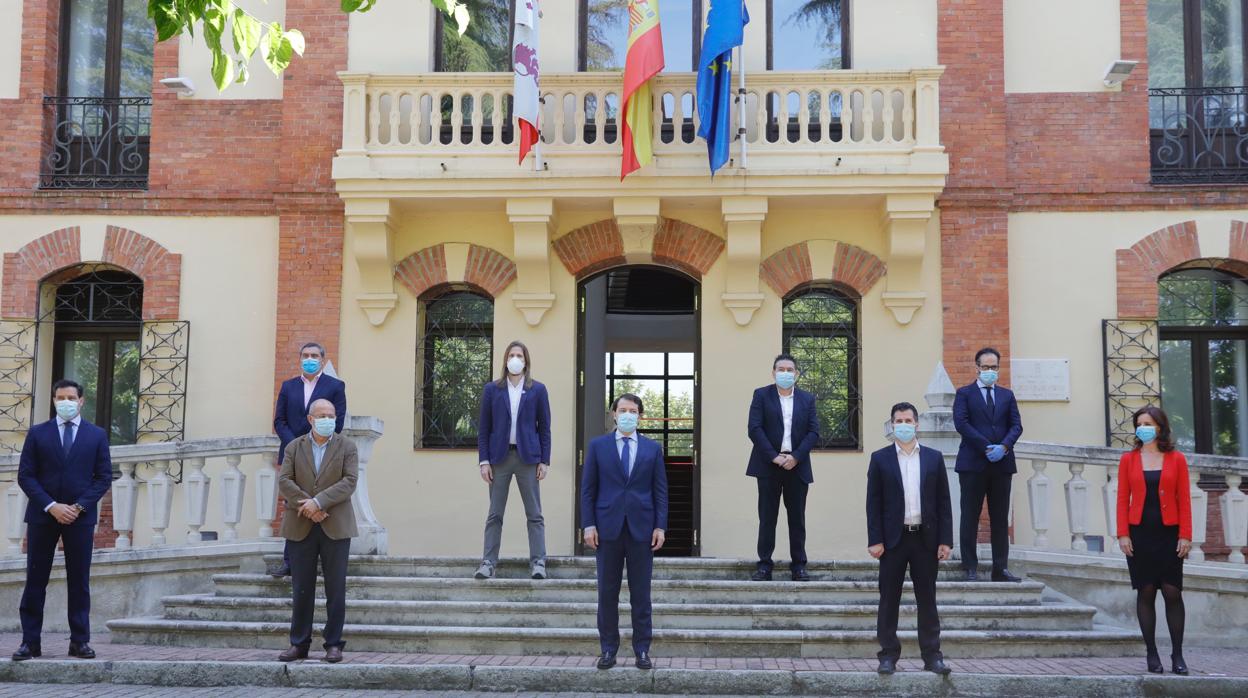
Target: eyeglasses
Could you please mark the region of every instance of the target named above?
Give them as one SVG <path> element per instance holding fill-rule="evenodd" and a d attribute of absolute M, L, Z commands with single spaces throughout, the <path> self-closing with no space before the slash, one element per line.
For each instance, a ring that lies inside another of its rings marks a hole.
<path fill-rule="evenodd" d="M 999 365 L 994 365 L 976 364 L 979 369 L 984 370 L 999 370 Z"/>

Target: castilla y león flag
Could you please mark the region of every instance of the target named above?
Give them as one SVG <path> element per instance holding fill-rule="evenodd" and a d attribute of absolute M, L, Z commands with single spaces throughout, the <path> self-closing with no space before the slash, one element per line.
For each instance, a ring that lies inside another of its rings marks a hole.
<path fill-rule="evenodd" d="M 539 38 L 538 28 L 540 15 L 539 0 L 517 0 L 516 6 L 513 47 L 514 93 L 514 111 L 517 121 L 519 152 L 519 162 L 523 162 L 530 149 L 537 143 L 539 136 L 540 99 L 538 54 Z"/>
<path fill-rule="evenodd" d="M 629 33 L 623 81 L 623 107 L 624 119 L 621 179 L 651 161 L 653 156 L 652 139 L 652 109 L 650 80 L 664 68 L 662 40 L 659 16 L 658 0 L 629 0 Z"/>

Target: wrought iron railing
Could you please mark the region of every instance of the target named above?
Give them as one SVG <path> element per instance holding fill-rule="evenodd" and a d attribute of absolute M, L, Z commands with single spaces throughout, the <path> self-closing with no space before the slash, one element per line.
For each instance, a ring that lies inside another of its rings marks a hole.
<path fill-rule="evenodd" d="M 64 97 L 44 96 L 44 105 L 48 142 L 40 175 L 40 189 L 146 189 L 148 180 L 149 143 L 152 101 L 150 97 Z"/>
<path fill-rule="evenodd" d="M 1152 182 L 1161 184 L 1248 183 L 1248 87 L 1168 88 L 1150 88 L 1151 160 Z"/>

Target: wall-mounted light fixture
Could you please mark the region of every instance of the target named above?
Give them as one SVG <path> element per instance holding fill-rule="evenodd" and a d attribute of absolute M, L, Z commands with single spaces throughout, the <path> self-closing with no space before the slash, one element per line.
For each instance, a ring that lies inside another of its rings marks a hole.
<path fill-rule="evenodd" d="M 1126 80 L 1138 63 L 1138 61 L 1130 60 L 1119 60 L 1112 63 L 1107 69 L 1103 79 L 1104 85 L 1108 88 L 1118 87 Z"/>
<path fill-rule="evenodd" d="M 179 76 L 161 79 L 160 84 L 177 92 L 180 96 L 189 97 L 194 95 L 195 89 L 193 82 L 189 77 Z"/>

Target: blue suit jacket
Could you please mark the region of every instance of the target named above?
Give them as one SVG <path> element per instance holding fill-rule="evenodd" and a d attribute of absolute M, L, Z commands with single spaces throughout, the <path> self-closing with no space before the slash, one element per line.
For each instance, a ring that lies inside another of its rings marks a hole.
<path fill-rule="evenodd" d="M 296 438 L 310 432 L 312 426 L 307 422 L 308 410 L 304 404 L 303 383 L 301 375 L 282 382 L 276 402 L 274 418 L 274 429 L 280 440 L 278 463 L 283 461 L 285 447 Z M 336 423 L 336 433 L 342 431 L 347 410 L 345 382 L 322 373 L 307 404 L 319 399 L 328 399 L 334 405 L 337 418 Z"/>
<path fill-rule="evenodd" d="M 627 475 L 616 448 L 614 431 L 591 440 L 585 458 L 581 482 L 581 527 L 596 526 L 600 537 L 605 540 L 615 540 L 622 537 L 626 520 L 630 537 L 636 541 L 650 541 L 654 529 L 668 529 L 668 487 L 663 450 L 656 442 L 637 434 L 637 453 L 631 475 Z"/>
<path fill-rule="evenodd" d="M 532 465 L 540 463 L 550 464 L 551 450 L 550 409 L 548 393 L 544 385 L 536 381 L 531 381 L 531 385 L 522 390 L 516 421 L 517 450 L 523 462 Z M 510 400 L 507 387 L 499 387 L 494 380 L 484 385 L 481 403 L 478 432 L 479 460 L 499 465 L 507 455 L 511 423 Z"/>
<path fill-rule="evenodd" d="M 976 382 L 958 389 L 954 400 L 953 412 L 955 428 L 962 437 L 955 465 L 955 472 L 981 472 L 990 467 L 1006 475 L 1018 472 L 1013 448 L 1023 432 L 1020 415 L 1015 397 L 1012 391 L 999 385 L 995 386 L 993 391 L 995 411 L 989 414 L 983 392 Z M 988 445 L 1004 444 L 1007 448 L 1004 458 L 996 463 L 991 463 L 986 456 Z"/>
<path fill-rule="evenodd" d="M 866 508 L 869 546 L 883 543 L 886 550 L 896 547 L 901 540 L 905 514 L 904 487 L 895 445 L 891 445 L 872 453 L 868 469 Z M 952 517 L 948 478 L 941 452 L 920 445 L 920 505 L 924 544 L 934 551 L 940 544 L 953 546 Z"/>
<path fill-rule="evenodd" d="M 784 429 L 782 409 L 777 387 L 773 384 L 755 389 L 750 407 L 748 422 L 748 435 L 753 444 L 746 473 L 750 477 L 771 477 L 781 470 L 773 461 L 781 449 Z M 797 461 L 795 469 L 799 477 L 806 483 L 813 483 L 813 474 L 810 462 L 810 452 L 818 442 L 818 421 L 814 395 L 795 387 L 790 439 L 792 454 Z"/>
<path fill-rule="evenodd" d="M 101 428 L 82 419 L 67 459 L 63 453 L 61 435 L 56 418 L 32 427 L 27 434 L 20 456 L 18 476 L 19 485 L 29 499 L 24 521 L 31 525 L 48 525 L 56 523 L 55 519 L 43 509 L 53 502 L 70 505 L 79 504 L 85 508 L 71 526 L 94 526 L 97 520 L 97 503 L 110 488 L 112 480 L 112 467 L 107 433 Z"/>

